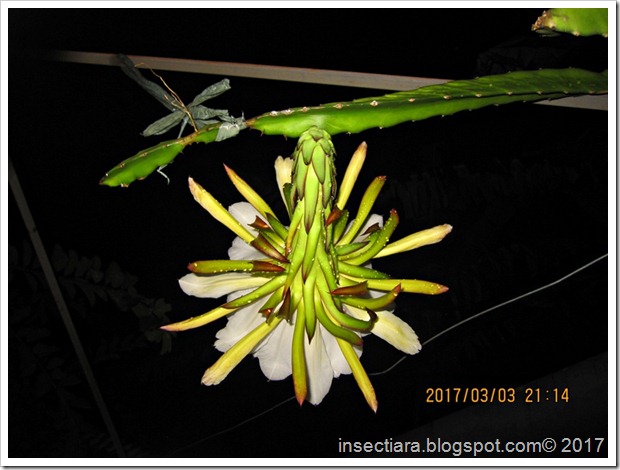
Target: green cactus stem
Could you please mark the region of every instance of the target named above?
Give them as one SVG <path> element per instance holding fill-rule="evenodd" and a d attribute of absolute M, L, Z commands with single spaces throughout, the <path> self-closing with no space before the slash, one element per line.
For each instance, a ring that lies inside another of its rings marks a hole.
<path fill-rule="evenodd" d="M 546 11 L 536 20 L 531 30 L 544 34 L 551 34 L 559 32 L 572 34 L 575 36 L 588 36 L 601 35 L 608 38 L 608 10 L 605 8 L 554 8 Z"/>
<path fill-rule="evenodd" d="M 348 102 L 326 104 L 321 106 L 297 108 L 271 112 L 247 121 L 247 126 L 267 134 L 275 134 L 297 137 L 309 127 L 318 126 L 333 135 L 344 132 L 357 133 L 372 128 L 386 128 L 409 121 L 417 121 L 440 115 L 448 115 L 465 110 L 471 110 L 493 105 L 561 98 L 570 95 L 607 93 L 607 75 L 579 69 L 544 69 L 536 71 L 520 71 L 501 75 L 487 76 L 471 80 L 451 81 L 444 84 L 427 86 L 415 90 L 393 93 L 379 97 L 364 98 Z"/>
<path fill-rule="evenodd" d="M 209 143 L 233 136 L 246 127 L 258 130 L 265 134 L 298 137 L 307 130 L 315 126 L 333 135 L 345 132 L 356 133 L 373 128 L 384 128 L 410 121 L 417 121 L 437 116 L 450 115 L 460 111 L 477 109 L 492 105 L 549 100 L 578 95 L 607 93 L 607 72 L 599 73 L 578 69 L 545 69 L 536 71 L 522 71 L 467 80 L 454 81 L 376 97 L 363 98 L 349 102 L 340 102 L 310 107 L 304 107 L 270 112 L 246 121 L 238 120 L 234 123 L 220 123 L 202 129 L 182 138 L 164 142 L 141 152 L 117 165 L 101 179 L 100 184 L 110 186 L 127 186 L 134 181 L 143 179 L 159 168 L 169 163 L 188 145 L 196 142 Z M 319 177 L 325 169 L 320 166 L 314 169 Z"/>

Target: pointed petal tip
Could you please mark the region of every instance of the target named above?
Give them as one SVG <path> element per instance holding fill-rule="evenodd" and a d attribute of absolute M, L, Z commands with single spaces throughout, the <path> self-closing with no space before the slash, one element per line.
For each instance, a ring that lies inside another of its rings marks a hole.
<path fill-rule="evenodd" d="M 302 407 L 304 402 L 305 402 L 306 395 L 305 391 L 304 393 L 298 392 L 300 393 L 296 393 L 296 399 L 300 407 Z"/>
<path fill-rule="evenodd" d="M 228 375 L 232 369 L 236 366 L 236 364 L 231 366 L 222 368 L 223 367 L 218 366 L 218 362 L 215 363 L 205 371 L 201 379 L 201 384 L 207 386 L 217 385 L 221 383 Z"/>
<path fill-rule="evenodd" d="M 366 399 L 367 403 L 373 412 L 376 414 L 378 409 L 378 401 L 375 392 L 373 388 L 369 389 L 371 390 L 362 390 Z"/>
<path fill-rule="evenodd" d="M 222 163 L 226 172 L 228 177 L 234 182 L 235 178 L 239 178 L 236 172 L 230 167 L 224 163 Z"/>
<path fill-rule="evenodd" d="M 210 373 L 210 369 L 206 369 L 208 370 L 206 371 L 201 379 L 201 384 L 207 386 L 216 385 L 220 382 L 219 381 L 215 381 L 211 374 Z"/>
<path fill-rule="evenodd" d="M 180 322 L 173 323 L 166 325 L 165 325 L 158 327 L 162 330 L 170 332 L 175 332 L 184 331 L 188 329 L 190 329 L 182 325 L 187 321 L 182 321 Z"/>

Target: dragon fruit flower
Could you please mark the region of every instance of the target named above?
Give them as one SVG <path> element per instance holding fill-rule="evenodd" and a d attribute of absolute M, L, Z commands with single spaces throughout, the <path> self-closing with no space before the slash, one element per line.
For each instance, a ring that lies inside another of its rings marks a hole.
<path fill-rule="evenodd" d="M 422 346 L 412 327 L 394 314 L 394 302 L 399 293 L 439 294 L 447 291 L 447 287 L 433 282 L 410 279 L 395 279 L 371 267 L 371 260 L 440 242 L 453 228 L 446 224 L 418 232 L 391 243 L 390 239 L 398 223 L 398 213 L 393 209 L 386 220 L 370 211 L 385 181 L 385 177 L 379 176 L 372 181 L 363 196 L 354 218 L 349 221 L 348 200 L 366 157 L 366 144 L 362 143 L 353 155 L 338 191 L 335 178 L 334 149 L 329 133 L 315 127 L 302 134 L 292 158 L 278 157 L 275 163 L 277 183 L 289 215 L 288 224 L 283 224 L 264 200 L 230 168 L 225 167 L 230 179 L 247 202 L 240 202 L 226 209 L 209 193 L 190 177 L 189 190 L 200 205 L 237 235 L 228 251 L 229 259 L 192 262 L 188 267 L 191 272 L 178 281 L 187 295 L 212 298 L 228 295 L 226 303 L 201 315 L 162 327 L 169 331 L 180 331 L 198 327 L 228 316 L 227 325 L 217 333 L 216 348 L 224 354 L 203 374 L 202 384 L 218 385 L 249 353 L 258 358 L 263 373 L 269 380 L 282 380 L 292 375 L 296 398 L 300 405 L 306 400 L 316 405 L 322 401 L 330 389 L 333 378 L 352 373 L 368 404 L 376 412 L 378 403 L 372 384 L 360 361 L 364 335 L 374 334 L 406 354 L 417 354 Z"/>

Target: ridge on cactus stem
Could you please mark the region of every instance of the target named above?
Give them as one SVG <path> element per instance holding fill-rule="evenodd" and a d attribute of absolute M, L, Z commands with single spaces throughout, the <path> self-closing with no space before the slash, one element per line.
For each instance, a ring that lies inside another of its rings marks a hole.
<path fill-rule="evenodd" d="M 300 136 L 292 158 L 278 157 L 275 164 L 277 183 L 289 216 L 289 221 L 280 221 L 266 202 L 232 169 L 225 167 L 227 174 L 245 200 L 226 209 L 209 193 L 190 177 L 189 184 L 195 200 L 213 216 L 237 235 L 225 260 L 197 260 L 187 266 L 191 272 L 179 280 L 181 288 L 189 295 L 214 298 L 227 295 L 226 303 L 201 315 L 162 327 L 170 331 L 180 331 L 198 327 L 227 316 L 227 325 L 217 333 L 215 347 L 224 354 L 203 375 L 202 384 L 218 385 L 248 354 L 258 358 L 263 373 L 269 380 L 282 380 L 291 375 L 297 402 L 319 404 L 329 391 L 333 378 L 352 373 L 370 408 L 376 412 L 378 403 L 374 389 L 361 363 L 364 336 L 374 334 L 406 354 L 417 354 L 421 349 L 421 343 L 411 326 L 393 313 L 395 299 L 404 293 L 439 294 L 447 291 L 447 287 L 432 282 L 410 279 L 393 279 L 387 274 L 373 269 L 370 264 L 373 258 L 388 256 L 439 242 L 453 229 L 450 225 L 444 224 L 389 242 L 398 225 L 398 213 L 393 209 L 386 221 L 371 210 L 386 179 L 381 176 L 371 182 L 349 223 L 348 199 L 366 156 L 367 145 L 363 142 L 354 154 L 338 192 L 335 176 L 335 150 L 329 133 L 313 126 Z"/>

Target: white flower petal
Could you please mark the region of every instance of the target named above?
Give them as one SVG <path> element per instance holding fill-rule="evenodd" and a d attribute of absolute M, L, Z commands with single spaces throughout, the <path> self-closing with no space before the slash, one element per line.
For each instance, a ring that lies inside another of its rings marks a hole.
<path fill-rule="evenodd" d="M 226 327 L 218 331 L 216 335 L 217 340 L 214 345 L 220 352 L 225 352 L 246 335 L 254 329 L 264 322 L 264 316 L 257 312 L 262 304 L 260 302 L 256 302 L 240 309 L 236 312 L 228 317 L 228 321 Z"/>
<path fill-rule="evenodd" d="M 407 251 L 439 242 L 452 231 L 452 226 L 448 224 L 443 224 L 432 228 L 419 231 L 387 245 L 375 256 L 377 258 Z"/>
<path fill-rule="evenodd" d="M 389 311 L 378 311 L 377 314 L 378 318 L 372 329 L 372 333 L 384 340 L 397 349 L 408 354 L 416 354 L 421 350 L 422 346 L 418 337 L 410 325 Z"/>
<path fill-rule="evenodd" d="M 329 357 L 333 372 L 334 377 L 338 377 L 342 374 L 347 375 L 352 373 L 351 369 L 342 352 L 335 338 L 321 326 L 319 325 L 322 335 L 323 340 L 328 357 Z M 359 358 L 362 354 L 362 349 L 358 347 L 354 347 L 354 348 Z"/>
<path fill-rule="evenodd" d="M 317 328 L 314 336 L 311 342 L 308 341 L 307 335 L 304 335 L 305 343 L 305 353 L 308 381 L 308 391 L 307 400 L 314 405 L 318 405 L 329 392 L 333 378 L 335 374 L 322 337 L 322 328 Z"/>
<path fill-rule="evenodd" d="M 292 177 L 292 172 L 294 164 L 294 160 L 291 158 L 285 158 L 278 156 L 275 162 L 274 167 L 275 167 L 277 184 L 283 201 L 286 205 L 283 189 L 286 183 L 291 183 Z"/>
<path fill-rule="evenodd" d="M 390 344 L 397 349 L 408 354 L 416 354 L 421 350 L 422 346 L 416 334 L 411 326 L 388 310 L 375 312 L 378 318 L 371 331 L 371 333 L 377 336 Z M 369 315 L 365 311 L 355 307 L 350 306 L 346 306 L 348 313 L 355 318 L 360 319 L 367 319 Z M 370 291 L 371 296 L 376 297 L 376 291 Z"/>
<path fill-rule="evenodd" d="M 233 241 L 231 248 L 230 247 L 228 251 L 228 255 L 231 260 L 248 260 L 265 259 L 266 257 L 264 254 L 257 250 L 253 247 L 237 236 Z"/>
<path fill-rule="evenodd" d="M 354 243 L 364 241 L 368 235 L 365 233 L 368 228 L 377 223 L 380 228 L 384 227 L 383 226 L 383 217 L 377 214 L 371 214 L 366 221 L 353 241 Z"/>
<path fill-rule="evenodd" d="M 256 216 L 261 217 L 260 213 L 250 204 L 247 202 L 239 202 L 231 205 L 228 210 L 237 221 L 242 224 L 242 226 L 255 236 L 259 233 L 254 228 L 249 225 L 255 222 Z"/>
<path fill-rule="evenodd" d="M 266 377 L 270 380 L 281 380 L 291 375 L 292 371 L 291 356 L 292 358 L 292 342 L 294 327 L 286 321 L 282 321 L 271 334 L 260 343 L 255 349 L 254 356 L 259 359 L 261 369 Z"/>
<path fill-rule="evenodd" d="M 227 302 L 230 302 L 236 299 L 253 291 L 254 289 L 255 288 L 252 288 L 248 289 L 240 290 L 230 293 L 227 297 Z"/>
<path fill-rule="evenodd" d="M 203 298 L 217 298 L 239 290 L 256 288 L 266 283 L 270 279 L 264 277 L 253 275 L 249 273 L 236 273 L 226 273 L 201 276 L 191 273 L 184 276 L 178 280 L 180 287 L 186 294 Z"/>

